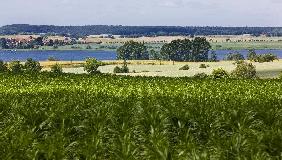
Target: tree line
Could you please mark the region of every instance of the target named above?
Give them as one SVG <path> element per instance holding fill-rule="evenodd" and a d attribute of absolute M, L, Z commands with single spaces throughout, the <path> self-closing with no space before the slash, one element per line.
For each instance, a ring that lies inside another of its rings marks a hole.
<path fill-rule="evenodd" d="M 214 51 L 210 52 L 211 50 L 211 46 L 209 42 L 203 37 L 197 37 L 192 40 L 187 39 L 181 40 L 179 39 L 163 45 L 160 51 L 150 50 L 149 52 L 147 46 L 143 43 L 131 41 L 126 42 L 125 44 L 117 49 L 117 59 L 128 60 L 144 60 L 153 59 L 177 61 L 195 61 L 193 62 L 202 61 L 217 61 L 217 57 L 215 52 Z"/>
<path fill-rule="evenodd" d="M 81 37 L 89 35 L 109 34 L 129 36 L 131 37 L 148 36 L 164 36 L 187 35 L 195 36 L 200 35 L 236 35 L 249 34 L 257 36 L 263 34 L 271 36 L 282 36 L 282 27 L 222 27 L 214 26 L 200 27 L 188 26 L 184 27 L 180 26 L 132 26 L 110 25 L 98 25 L 76 26 L 65 26 L 43 25 L 39 25 L 17 24 L 13 24 L 0 27 L 0 34 L 4 35 L 23 34 L 39 34 L 62 35 L 69 35 L 73 37 Z"/>
<path fill-rule="evenodd" d="M 278 59 L 277 55 L 276 55 L 272 53 L 257 54 L 255 50 L 254 49 L 250 49 L 248 52 L 246 59 L 250 61 L 263 63 L 264 62 L 273 62 L 274 60 L 278 60 Z M 230 53 L 226 55 L 225 60 L 234 61 L 238 61 L 245 60 L 245 58 L 242 54 L 237 51 L 235 52 L 230 52 Z"/>
<path fill-rule="evenodd" d="M 50 39 L 47 38 L 49 37 L 41 37 L 33 38 L 32 36 L 27 40 L 19 40 L 11 38 L 0 38 L 0 48 L 3 49 L 37 49 L 41 46 L 53 46 L 55 50 L 58 46 L 70 45 L 77 44 L 77 41 L 74 39 L 67 41 L 55 39 L 56 40 Z"/>

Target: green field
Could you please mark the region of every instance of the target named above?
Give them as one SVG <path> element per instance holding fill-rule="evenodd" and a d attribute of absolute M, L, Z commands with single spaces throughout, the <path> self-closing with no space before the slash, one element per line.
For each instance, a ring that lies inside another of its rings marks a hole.
<path fill-rule="evenodd" d="M 282 159 L 282 80 L 234 80 L 230 79 L 222 80 L 205 79 L 199 80 L 186 78 L 134 77 L 99 75 L 83 75 L 65 74 L 58 76 L 46 73 L 42 73 L 36 76 L 26 75 L 10 75 L 6 74 L 0 75 L 0 159 L 119 159 L 160 159 L 164 160 L 175 159 L 258 159 Z"/>
<path fill-rule="evenodd" d="M 59 45 L 57 49 L 55 49 L 51 46 L 43 46 L 38 49 L 45 50 L 115 50 L 122 45 L 121 43 L 113 44 L 101 44 L 91 43 L 89 44 L 78 44 L 72 45 L 60 46 Z M 156 44 L 151 43 L 147 44 L 149 50 L 151 49 L 160 50 L 163 44 L 160 43 Z M 87 49 L 87 46 L 91 46 L 91 49 Z"/>
<path fill-rule="evenodd" d="M 213 49 L 216 50 L 236 50 L 253 49 L 282 49 L 282 42 L 280 41 L 277 41 L 273 42 L 225 42 L 211 43 Z"/>

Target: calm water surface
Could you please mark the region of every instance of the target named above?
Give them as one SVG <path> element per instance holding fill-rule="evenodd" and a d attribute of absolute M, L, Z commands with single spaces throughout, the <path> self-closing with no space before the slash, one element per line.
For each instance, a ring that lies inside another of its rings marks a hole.
<path fill-rule="evenodd" d="M 23 61 L 27 59 L 28 58 L 32 58 L 35 60 L 40 61 L 44 61 L 48 59 L 48 57 L 53 57 L 60 60 L 65 61 L 82 61 L 86 59 L 87 58 L 96 58 L 99 60 L 115 60 L 116 58 L 116 52 L 114 51 L 90 51 L 84 50 L 80 51 L 76 50 L 66 51 L 41 51 L 37 50 L 25 51 L 14 51 L 0 50 L 0 59 L 5 61 L 9 61 L 18 60 Z M 268 53 L 273 53 L 277 55 L 278 57 L 282 59 L 282 50 L 257 50 L 255 51 L 259 54 Z M 223 60 L 226 55 L 233 51 L 227 50 L 217 50 L 216 52 L 219 60 Z M 238 50 L 238 52 L 242 54 L 246 57 L 248 52 L 247 50 Z"/>

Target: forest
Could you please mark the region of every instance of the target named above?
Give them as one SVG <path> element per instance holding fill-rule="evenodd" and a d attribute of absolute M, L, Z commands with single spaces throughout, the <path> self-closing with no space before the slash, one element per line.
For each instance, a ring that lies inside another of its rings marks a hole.
<path fill-rule="evenodd" d="M 154 36 L 165 36 L 188 35 L 192 36 L 203 35 L 235 35 L 250 34 L 256 36 L 262 35 L 273 36 L 282 36 L 282 27 L 230 27 L 208 26 L 203 27 L 191 26 L 133 26 L 111 25 L 97 25 L 75 26 L 64 26 L 42 25 L 16 24 L 0 27 L 0 35 L 28 34 L 39 34 L 62 35 L 68 35 L 74 37 L 81 37 L 89 35 L 109 34 L 118 35 L 123 35 L 126 37 Z"/>

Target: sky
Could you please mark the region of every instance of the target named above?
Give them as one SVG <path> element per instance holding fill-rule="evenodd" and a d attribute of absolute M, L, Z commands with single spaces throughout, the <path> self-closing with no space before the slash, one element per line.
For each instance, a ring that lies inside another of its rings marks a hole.
<path fill-rule="evenodd" d="M 0 0 L 0 26 L 11 24 L 31 24 L 54 25 L 136 25 L 155 26 L 159 25 L 164 26 L 250 26 L 282 26 L 282 0 Z"/>

